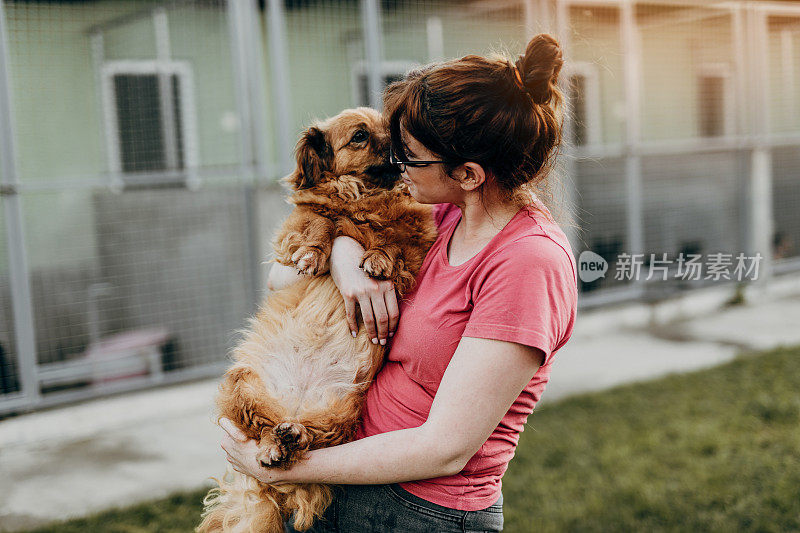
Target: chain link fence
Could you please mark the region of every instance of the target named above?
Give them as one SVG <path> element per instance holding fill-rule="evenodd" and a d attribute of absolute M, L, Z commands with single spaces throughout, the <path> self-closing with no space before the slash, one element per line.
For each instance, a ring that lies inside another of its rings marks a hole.
<path fill-rule="evenodd" d="M 800 2 L 732 2 L 724 5 L 708 2 L 363 0 L 218 0 L 58 2 L 3 1 L 2 6 L 0 89 L 0 415 L 125 390 L 214 375 L 223 368 L 236 331 L 263 296 L 271 233 L 289 211 L 277 179 L 293 169 L 293 144 L 307 124 L 359 105 L 380 106 L 380 89 L 417 65 L 472 54 L 520 54 L 531 35 L 544 31 L 558 35 L 567 59 L 561 79 L 570 110 L 558 173 L 561 199 L 571 207 L 577 225 L 567 228 L 575 254 L 591 250 L 609 264 L 605 277 L 581 281 L 582 306 L 664 294 L 728 279 L 683 280 L 673 275 L 677 257 L 694 255 L 762 253 L 762 278 L 800 269 Z M 615 276 L 620 255 L 641 254 L 643 276 Z M 646 279 L 648 269 L 657 258 L 670 260 L 670 279 Z"/>

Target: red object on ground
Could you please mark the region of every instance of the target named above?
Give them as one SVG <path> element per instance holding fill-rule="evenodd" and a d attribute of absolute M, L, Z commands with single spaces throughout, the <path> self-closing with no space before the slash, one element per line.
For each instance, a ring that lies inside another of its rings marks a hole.
<path fill-rule="evenodd" d="M 94 384 L 105 383 L 154 374 L 160 375 L 163 371 L 161 365 L 162 348 L 170 339 L 169 329 L 160 327 L 127 331 L 105 337 L 98 342 L 89 346 L 85 354 L 86 359 L 92 363 L 92 380 Z"/>

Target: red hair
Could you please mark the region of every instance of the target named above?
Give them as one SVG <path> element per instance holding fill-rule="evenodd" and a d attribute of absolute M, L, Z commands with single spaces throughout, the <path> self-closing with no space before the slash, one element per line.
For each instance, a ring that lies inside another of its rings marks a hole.
<path fill-rule="evenodd" d="M 561 47 L 551 35 L 539 34 L 530 41 L 523 55 L 514 63 L 502 58 L 487 58 L 471 55 L 459 59 L 426 66 L 412 71 L 402 80 L 389 85 L 384 96 L 384 113 L 388 122 L 395 154 L 406 154 L 400 135 L 400 126 L 441 159 L 448 174 L 456 167 L 466 162 L 477 162 L 493 177 L 499 190 L 511 198 L 534 187 L 540 197 L 562 138 L 561 110 L 563 97 L 557 85 L 558 76 L 563 64 Z"/>

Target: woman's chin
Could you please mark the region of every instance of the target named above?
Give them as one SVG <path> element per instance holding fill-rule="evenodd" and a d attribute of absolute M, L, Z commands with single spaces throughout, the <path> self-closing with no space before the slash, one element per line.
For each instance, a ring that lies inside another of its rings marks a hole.
<path fill-rule="evenodd" d="M 419 193 L 417 187 L 412 183 L 408 181 L 405 181 L 409 194 L 418 202 L 423 203 L 419 195 Z"/>

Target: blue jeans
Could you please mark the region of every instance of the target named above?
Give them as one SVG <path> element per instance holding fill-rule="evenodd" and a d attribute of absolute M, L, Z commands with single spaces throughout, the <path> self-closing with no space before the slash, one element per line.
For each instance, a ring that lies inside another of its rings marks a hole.
<path fill-rule="evenodd" d="M 325 513 L 322 519 L 318 520 L 309 532 L 314 533 L 411 533 L 454 532 L 464 533 L 499 532 L 503 527 L 502 495 L 496 503 L 482 510 L 476 511 L 462 511 L 441 506 L 427 501 L 408 492 L 395 483 L 388 485 L 344 485 L 335 487 L 334 500 Z M 291 519 L 285 529 L 285 533 L 295 533 Z"/>

